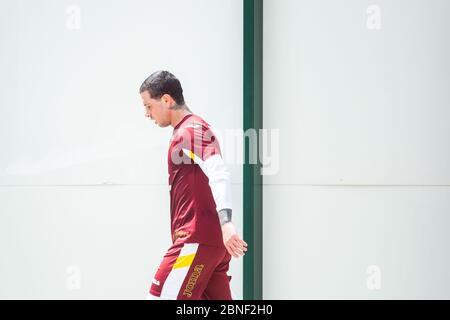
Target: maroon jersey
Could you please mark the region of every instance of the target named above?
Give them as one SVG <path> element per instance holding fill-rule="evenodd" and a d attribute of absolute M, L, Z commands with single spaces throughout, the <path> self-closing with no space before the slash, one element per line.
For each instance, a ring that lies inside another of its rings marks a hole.
<path fill-rule="evenodd" d="M 223 247 L 222 233 L 218 215 L 218 211 L 225 209 L 231 209 L 231 199 L 230 176 L 222 159 L 219 143 L 210 128 L 209 124 L 196 115 L 188 114 L 175 128 L 171 139 L 168 157 L 168 166 L 170 191 L 171 229 L 173 241 L 178 241 L 186 243 L 197 243 Z"/>

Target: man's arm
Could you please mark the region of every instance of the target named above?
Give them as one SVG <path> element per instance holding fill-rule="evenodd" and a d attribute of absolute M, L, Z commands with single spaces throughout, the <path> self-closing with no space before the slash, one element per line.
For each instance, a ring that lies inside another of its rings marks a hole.
<path fill-rule="evenodd" d="M 205 134 L 202 127 L 197 127 L 193 126 L 192 129 L 194 136 L 197 135 L 197 139 L 194 139 L 194 151 L 200 151 L 198 155 L 188 149 L 183 149 L 184 153 L 186 154 L 197 163 L 208 178 L 213 197 L 216 204 L 216 210 L 218 213 L 221 225 L 224 244 L 230 255 L 237 258 L 244 255 L 247 250 L 247 243 L 240 238 L 232 221 L 232 210 L 231 187 L 230 175 L 222 158 L 220 150 L 219 143 L 213 133 L 209 129 Z M 206 139 L 211 142 L 205 148 L 202 142 Z M 198 145 L 195 146 L 196 141 Z"/>
<path fill-rule="evenodd" d="M 220 154 L 216 154 L 203 162 L 202 168 L 208 177 L 210 185 L 216 205 L 222 229 L 223 241 L 226 248 L 230 255 L 236 258 L 244 255 L 247 250 L 247 243 L 240 238 L 232 221 L 231 194 L 231 186 L 230 175 Z"/>

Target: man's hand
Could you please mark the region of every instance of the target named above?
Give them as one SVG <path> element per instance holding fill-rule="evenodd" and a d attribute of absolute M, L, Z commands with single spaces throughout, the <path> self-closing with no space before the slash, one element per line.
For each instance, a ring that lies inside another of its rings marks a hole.
<path fill-rule="evenodd" d="M 236 258 L 244 255 L 247 250 L 247 243 L 240 238 L 235 229 L 233 222 L 229 222 L 222 225 L 223 242 L 229 254 Z"/>

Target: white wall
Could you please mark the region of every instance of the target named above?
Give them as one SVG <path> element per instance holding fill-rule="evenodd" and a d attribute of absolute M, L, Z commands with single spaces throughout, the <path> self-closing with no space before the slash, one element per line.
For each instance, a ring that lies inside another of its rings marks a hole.
<path fill-rule="evenodd" d="M 450 223 L 450 125 L 450 79 L 449 2 L 444 0 L 344 1 L 264 0 L 264 128 L 280 128 L 279 173 L 264 178 L 264 299 L 332 298 L 450 298 L 450 238 L 447 230 Z M 377 23 L 374 12 L 381 12 L 380 29 L 372 29 Z M 380 289 L 372 291 L 366 282 L 380 284 Z"/>
<path fill-rule="evenodd" d="M 2 1 L 0 15 L 0 70 L 0 147 L 0 298 L 106 298 L 144 299 L 157 266 L 170 243 L 169 214 L 169 197 L 167 183 L 167 150 L 171 129 L 161 130 L 144 118 L 144 111 L 138 92 L 140 83 L 155 70 L 168 69 L 182 81 L 187 105 L 219 131 L 242 127 L 242 1 L 201 0 L 65 1 L 8 1 Z M 237 225 L 242 228 L 242 170 L 239 164 L 229 164 L 233 179 L 234 215 Z M 238 298 L 242 297 L 242 260 L 232 262 L 233 288 Z M 70 286 L 79 270 L 81 277 L 81 287 Z"/>

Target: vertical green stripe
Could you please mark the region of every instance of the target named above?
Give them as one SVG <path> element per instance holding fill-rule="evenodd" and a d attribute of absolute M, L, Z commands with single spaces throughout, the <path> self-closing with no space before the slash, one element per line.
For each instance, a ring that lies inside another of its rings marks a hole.
<path fill-rule="evenodd" d="M 243 196 L 244 228 L 244 238 L 249 245 L 249 249 L 244 257 L 244 285 L 243 296 L 245 300 L 258 300 L 262 299 L 262 177 L 260 173 L 260 164 L 249 164 L 249 149 L 246 142 L 244 144 L 244 153 L 245 157 L 244 170 L 244 192 Z M 244 101 L 244 130 L 252 129 L 256 129 L 258 133 L 262 126 L 262 30 L 263 26 L 262 22 L 263 4 L 263 0 L 244 0 L 244 85 L 243 89 Z"/>

